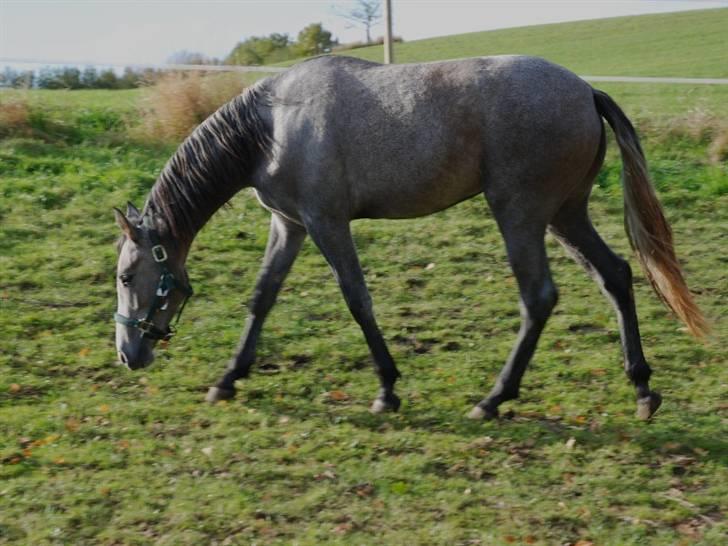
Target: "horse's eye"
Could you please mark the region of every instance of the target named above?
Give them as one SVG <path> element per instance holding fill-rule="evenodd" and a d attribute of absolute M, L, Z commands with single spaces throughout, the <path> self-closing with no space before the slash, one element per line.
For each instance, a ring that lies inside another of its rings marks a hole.
<path fill-rule="evenodd" d="M 132 283 L 133 275 L 129 274 L 122 274 L 118 276 L 121 282 L 122 282 L 123 286 L 128 286 Z"/>

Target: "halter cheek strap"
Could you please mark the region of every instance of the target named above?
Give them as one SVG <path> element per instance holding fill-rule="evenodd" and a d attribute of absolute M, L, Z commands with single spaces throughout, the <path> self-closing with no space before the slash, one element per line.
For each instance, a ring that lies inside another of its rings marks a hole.
<path fill-rule="evenodd" d="M 154 297 L 145 317 L 141 319 L 133 319 L 117 313 L 114 314 L 114 321 L 129 327 L 136 328 L 142 331 L 142 338 L 167 341 L 173 337 L 176 332 L 175 327 L 171 325 L 164 329 L 157 327 L 153 321 L 154 317 L 159 310 L 163 309 L 166 304 L 166 300 L 171 290 L 175 289 L 183 293 L 184 299 L 176 317 L 174 324 L 178 323 L 184 308 L 189 298 L 194 293 L 189 285 L 179 282 L 169 270 L 167 266 L 168 256 L 166 250 L 160 241 L 155 229 L 147 223 L 149 236 L 153 246 L 151 250 L 153 258 L 160 266 L 161 273 Z"/>

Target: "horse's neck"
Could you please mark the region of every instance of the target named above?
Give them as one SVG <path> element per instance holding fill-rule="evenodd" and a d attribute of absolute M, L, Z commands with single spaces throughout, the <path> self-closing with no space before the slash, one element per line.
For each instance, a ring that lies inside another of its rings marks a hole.
<path fill-rule="evenodd" d="M 203 122 L 181 145 L 165 167 L 150 193 L 148 203 L 157 210 L 168 225 L 171 235 L 184 247 L 188 248 L 195 236 L 216 212 L 238 192 L 245 187 L 261 157 L 267 150 L 272 142 L 270 131 L 259 115 L 256 103 L 257 92 L 255 87 L 232 100 Z"/>

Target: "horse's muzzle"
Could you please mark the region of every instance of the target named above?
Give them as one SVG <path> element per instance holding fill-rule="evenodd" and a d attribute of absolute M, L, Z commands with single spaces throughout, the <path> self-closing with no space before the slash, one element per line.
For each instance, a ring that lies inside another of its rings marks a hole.
<path fill-rule="evenodd" d="M 142 345 L 139 350 L 135 351 L 130 350 L 126 348 L 119 349 L 117 353 L 119 362 L 125 366 L 130 370 L 142 369 L 151 364 L 154 359 L 154 354 L 150 349 Z"/>

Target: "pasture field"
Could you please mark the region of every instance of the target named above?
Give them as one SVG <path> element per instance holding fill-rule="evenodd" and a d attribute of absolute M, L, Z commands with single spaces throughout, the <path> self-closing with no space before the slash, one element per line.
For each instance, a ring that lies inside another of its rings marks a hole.
<path fill-rule="evenodd" d="M 656 299 L 633 258 L 635 290 L 646 355 L 654 370 L 653 386 L 664 394 L 665 404 L 650 424 L 634 419 L 634 392 L 623 373 L 615 313 L 595 285 L 552 239 L 547 246 L 561 298 L 524 380 L 521 399 L 503 406 L 505 416 L 497 422 L 471 422 L 464 415 L 489 390 L 511 348 L 519 322 L 516 287 L 505 258 L 501 237 L 481 197 L 428 218 L 404 221 L 357 221 L 353 229 L 380 324 L 403 376 L 397 387 L 404 404 L 398 414 L 372 416 L 367 408 L 378 389 L 367 348 L 319 251 L 307 242 L 265 327 L 255 370 L 233 402 L 203 404 L 204 392 L 219 376 L 238 339 L 267 235 L 268 215 L 245 190 L 216 215 L 196 240 L 187 266 L 196 292 L 184 313 L 178 335 L 149 369 L 132 373 L 115 365 L 113 329 L 116 226 L 110 209 L 131 199 L 139 206 L 175 145 L 146 143 L 131 137 L 139 92 L 32 92 L 28 126 L 0 129 L 0 543 L 25 545 L 214 544 L 663 545 L 724 544 L 728 526 L 728 373 L 726 369 L 728 274 L 725 246 L 728 217 L 727 88 L 661 87 L 603 84 L 638 126 L 691 288 L 715 329 L 705 344 L 692 340 Z M 621 167 L 613 142 L 592 199 L 592 215 L 600 232 L 617 252 L 631 257 L 622 223 Z"/>
<path fill-rule="evenodd" d="M 728 42 L 725 29 L 728 25 L 728 8 L 675 13 L 642 15 L 523 27 L 439 37 L 395 44 L 396 62 L 422 62 L 484 55 L 517 54 L 541 56 L 563 65 L 580 74 L 624 76 L 667 76 L 728 78 L 728 65 L 725 61 Z M 377 61 L 383 58 L 382 45 L 342 52 L 346 54 Z"/>

